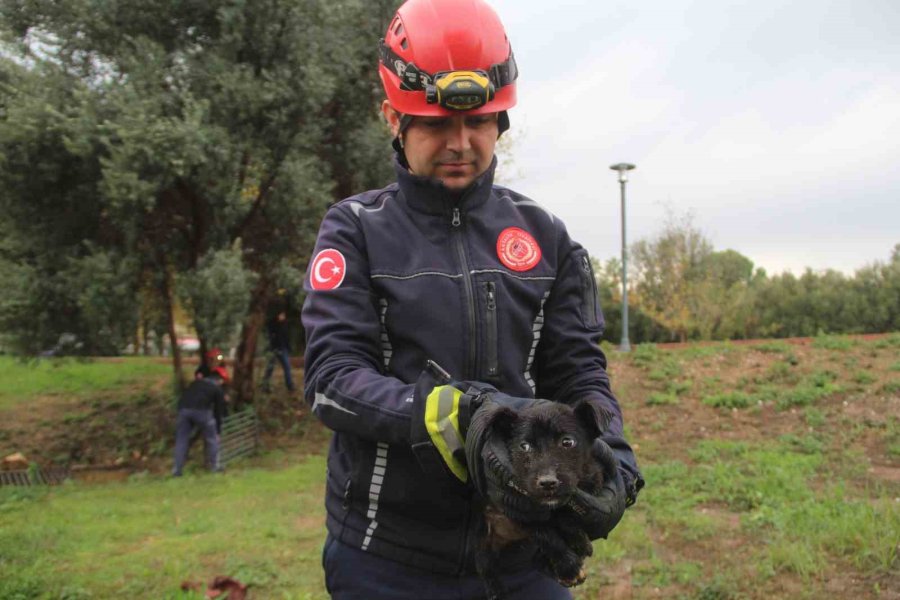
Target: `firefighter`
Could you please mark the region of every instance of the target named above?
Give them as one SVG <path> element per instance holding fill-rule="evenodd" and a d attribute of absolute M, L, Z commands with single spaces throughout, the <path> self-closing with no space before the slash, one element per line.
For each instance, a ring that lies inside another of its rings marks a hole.
<path fill-rule="evenodd" d="M 465 436 L 470 417 L 489 401 L 522 407 L 538 398 L 570 403 L 586 400 L 613 415 L 610 426 L 597 442 L 597 458 L 614 473 L 601 493 L 586 502 L 583 526 L 592 539 L 608 535 L 643 484 L 632 450 L 623 437 L 621 410 L 610 388 L 599 343 L 604 324 L 588 253 L 570 238 L 563 223 L 533 200 L 493 183 L 496 139 L 511 126 L 508 112 L 516 103 L 517 66 L 504 28 L 494 10 L 482 0 L 410 0 L 399 8 L 379 46 L 379 73 L 386 95 L 381 110 L 394 136 L 396 182 L 383 189 L 368 191 L 334 204 L 323 219 L 305 281 L 307 296 L 301 316 L 306 333 L 305 396 L 318 418 L 334 432 L 329 452 L 326 497 L 328 535 L 323 556 L 327 587 L 334 599 L 481 599 L 486 592 L 474 569 L 478 522 L 475 482 L 527 520 L 532 503 L 503 483 L 502 470 L 486 473 L 480 460 L 465 462 Z M 534 548 L 524 543 L 504 555 L 502 584 L 509 599 L 571 599 L 569 591 L 534 565 Z"/>

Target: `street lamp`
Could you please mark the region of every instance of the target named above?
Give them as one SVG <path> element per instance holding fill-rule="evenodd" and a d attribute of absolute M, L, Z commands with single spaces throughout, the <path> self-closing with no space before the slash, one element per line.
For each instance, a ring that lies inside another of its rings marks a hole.
<path fill-rule="evenodd" d="M 625 352 L 630 352 L 630 347 L 628 328 L 627 264 L 626 223 L 626 199 L 625 191 L 628 178 L 628 171 L 634 169 L 635 165 L 627 163 L 619 163 L 610 166 L 610 169 L 618 172 L 618 180 L 620 184 L 621 196 L 622 267 L 622 333 L 620 345 L 620 351 Z"/>

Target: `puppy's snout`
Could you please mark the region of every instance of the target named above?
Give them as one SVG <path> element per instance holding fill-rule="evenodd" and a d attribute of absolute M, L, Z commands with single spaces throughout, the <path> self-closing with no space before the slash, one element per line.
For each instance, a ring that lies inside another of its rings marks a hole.
<path fill-rule="evenodd" d="M 543 475 L 538 478 L 538 484 L 542 491 L 551 492 L 556 490 L 559 486 L 559 479 L 554 475 Z"/>

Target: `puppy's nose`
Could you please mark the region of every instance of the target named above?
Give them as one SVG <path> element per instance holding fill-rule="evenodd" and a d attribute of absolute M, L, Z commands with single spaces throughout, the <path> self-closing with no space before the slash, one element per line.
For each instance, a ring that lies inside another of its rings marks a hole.
<path fill-rule="evenodd" d="M 551 475 L 545 475 L 538 478 L 538 483 L 541 489 L 545 491 L 554 491 L 559 485 L 559 480 L 555 476 Z"/>

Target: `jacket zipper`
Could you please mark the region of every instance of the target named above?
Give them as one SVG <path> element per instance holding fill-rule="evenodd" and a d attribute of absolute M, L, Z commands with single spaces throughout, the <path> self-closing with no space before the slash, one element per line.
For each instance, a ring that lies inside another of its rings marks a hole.
<path fill-rule="evenodd" d="M 466 372 L 462 377 L 479 377 L 476 368 L 477 339 L 476 322 L 476 312 L 475 297 L 464 246 L 463 233 L 461 229 L 461 217 L 459 208 L 454 206 L 452 214 L 452 232 L 458 259 L 462 270 L 464 284 L 466 292 L 469 329 L 469 351 L 466 362 L 467 366 Z"/>
<path fill-rule="evenodd" d="M 487 371 L 488 375 L 492 377 L 498 375 L 498 363 L 497 310 L 496 287 L 495 282 L 485 282 L 486 294 L 486 314 L 487 342 L 486 353 Z"/>

